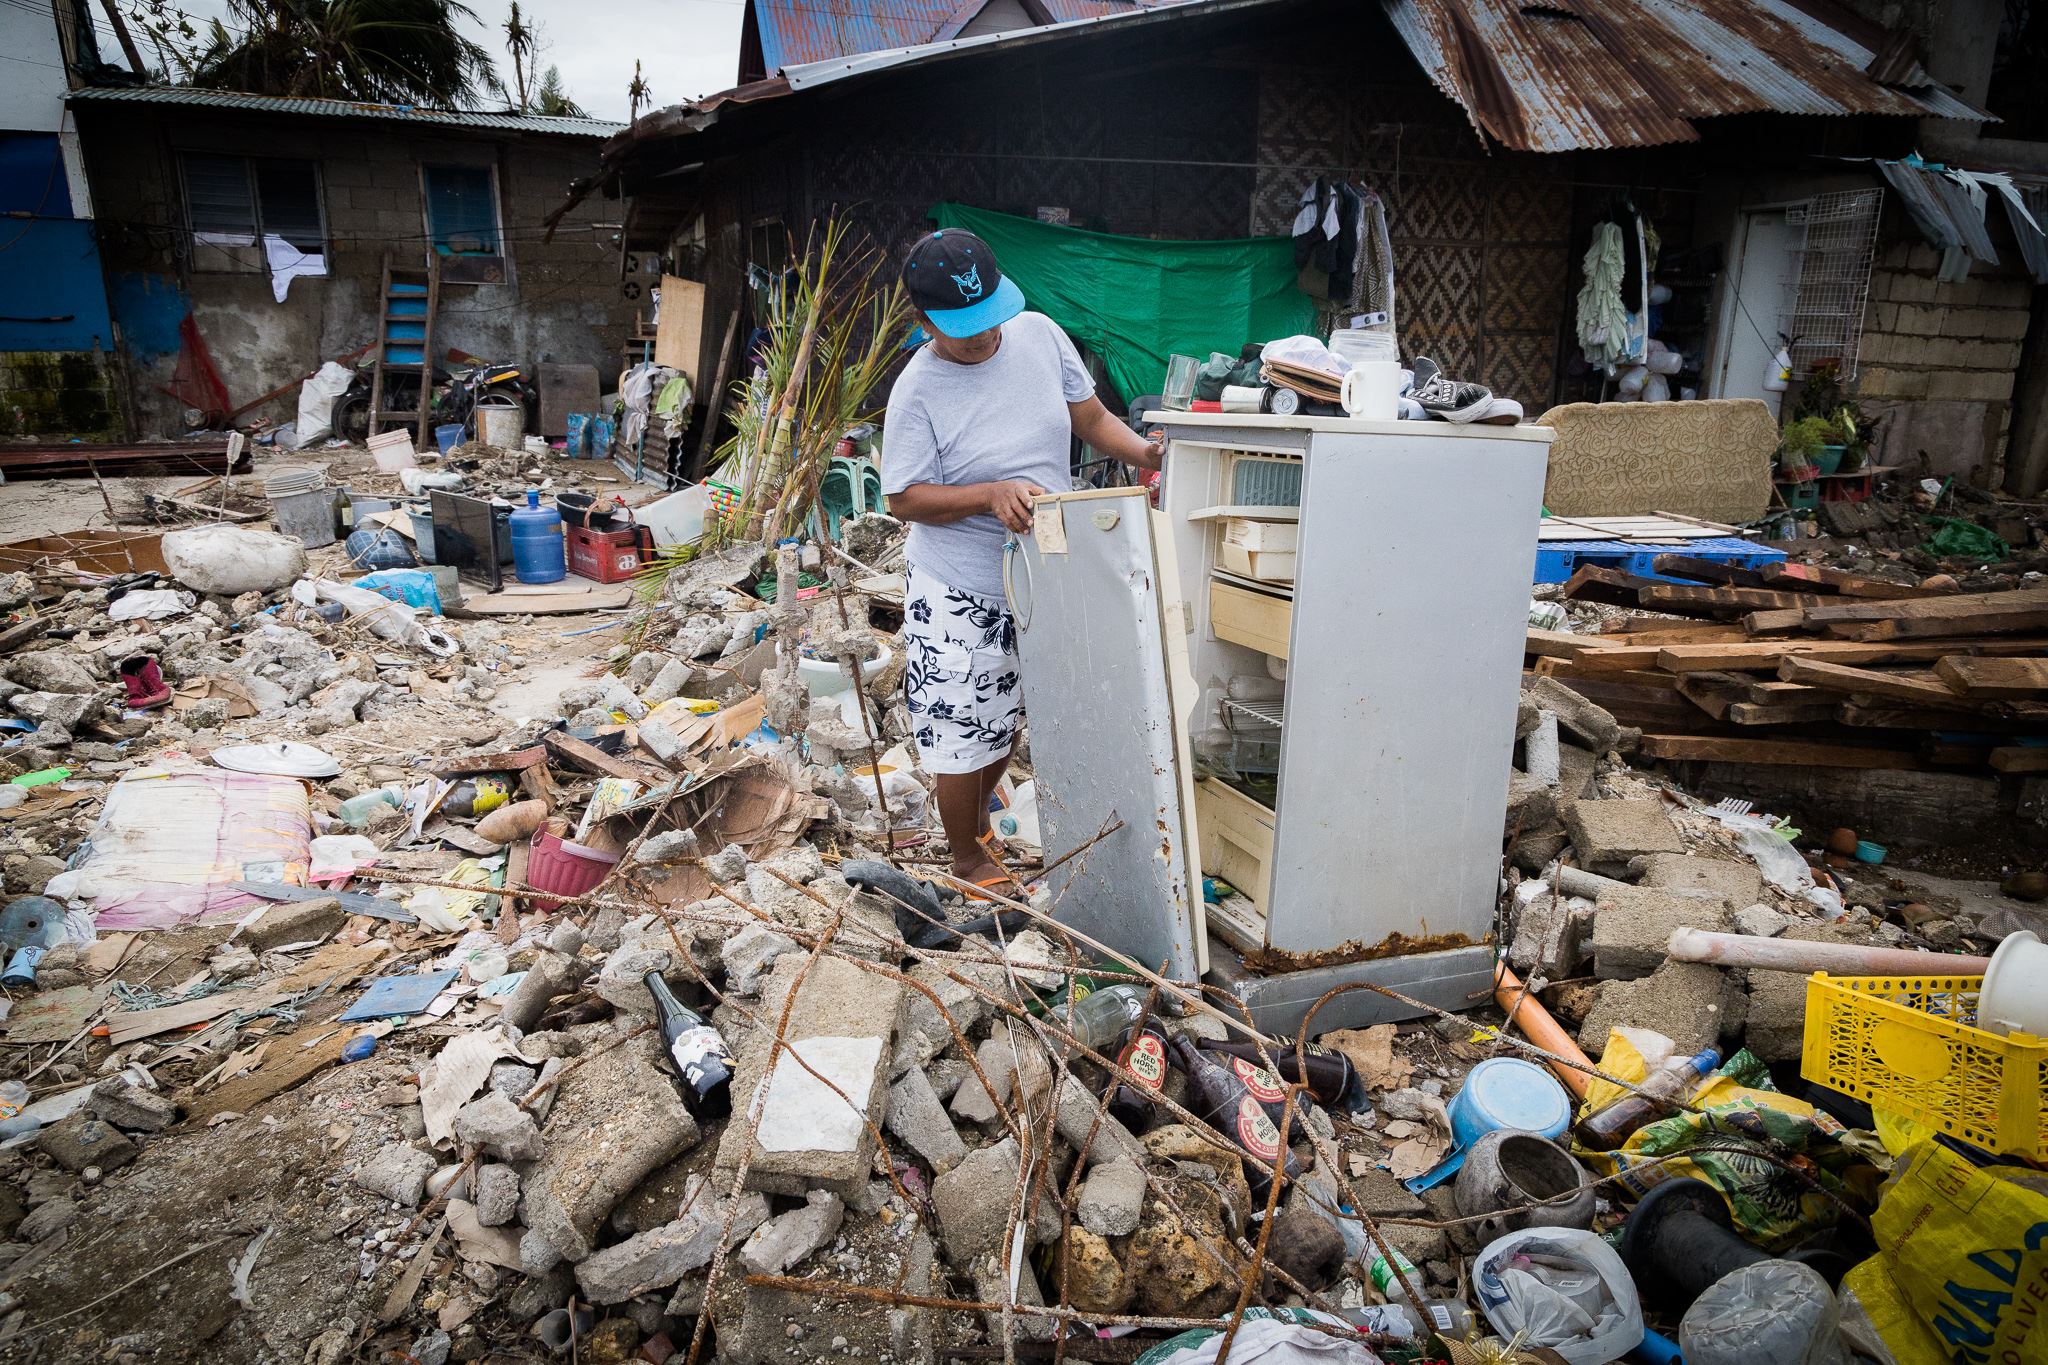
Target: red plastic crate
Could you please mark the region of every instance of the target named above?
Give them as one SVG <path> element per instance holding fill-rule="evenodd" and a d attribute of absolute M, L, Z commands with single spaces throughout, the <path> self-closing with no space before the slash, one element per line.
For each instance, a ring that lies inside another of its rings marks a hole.
<path fill-rule="evenodd" d="M 564 525 L 568 572 L 606 584 L 628 581 L 638 573 L 642 563 L 642 529 L 637 527 L 621 531 L 596 531 Z"/>

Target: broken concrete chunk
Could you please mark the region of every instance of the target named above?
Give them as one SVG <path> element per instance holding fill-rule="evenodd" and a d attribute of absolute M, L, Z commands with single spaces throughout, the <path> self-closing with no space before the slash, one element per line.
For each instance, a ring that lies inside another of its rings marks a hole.
<path fill-rule="evenodd" d="M 520 1191 L 519 1175 L 512 1167 L 501 1164 L 486 1164 L 476 1172 L 474 1199 L 479 1222 L 485 1227 L 496 1227 L 514 1222 Z"/>
<path fill-rule="evenodd" d="M 1684 853 L 1684 842 L 1658 799 L 1575 801 L 1563 814 L 1576 848 L 1580 865 L 1597 872 L 1622 871 L 1633 858 L 1652 853 Z"/>
<path fill-rule="evenodd" d="M 1052 1082 L 1052 1069 L 1035 1037 L 1027 1032 L 1013 1038 L 1009 1025 L 998 1023 L 976 1050 L 976 1059 L 987 1083 L 979 1076 L 970 1074 L 953 1097 L 951 1108 L 955 1115 L 970 1122 L 985 1124 L 995 1121 L 1002 1110 L 1015 1112 L 1017 1105 L 1036 1107 Z M 993 1097 L 988 1088 L 992 1085 L 996 1089 Z"/>
<path fill-rule="evenodd" d="M 759 989 L 762 978 L 778 957 L 798 949 L 795 941 L 757 921 L 751 921 L 721 944 L 721 959 L 727 975 L 727 990 L 744 995 L 754 995 Z"/>
<path fill-rule="evenodd" d="M 428 1179 L 437 1170 L 434 1157 L 410 1145 L 392 1144 L 374 1154 L 357 1170 L 354 1179 L 358 1186 L 404 1207 L 417 1207 L 425 1191 Z"/>
<path fill-rule="evenodd" d="M 775 1216 L 755 1230 L 740 1251 L 740 1259 L 750 1272 L 766 1275 L 781 1275 L 830 1242 L 837 1233 L 843 1221 L 845 1210 L 843 1200 L 828 1191 L 818 1190 L 808 1194 L 805 1207 Z"/>
<path fill-rule="evenodd" d="M 1610 1031 L 1619 1025 L 1646 1028 L 1670 1037 L 1682 1055 L 1719 1044 L 1723 1036 L 1731 1036 L 1742 1027 L 1748 1002 L 1732 975 L 1707 964 L 1668 962 L 1649 975 L 1636 980 L 1608 981 L 1597 988 L 1597 999 L 1578 1033 L 1582 1048 L 1596 1058 L 1604 1051 Z"/>
<path fill-rule="evenodd" d="M 1619 724 L 1611 713 L 1584 697 L 1556 678 L 1541 676 L 1525 676 L 1522 695 L 1542 709 L 1555 713 L 1560 728 L 1577 737 L 1598 754 L 1614 750 L 1630 752 L 1639 744 L 1642 732 Z"/>
<path fill-rule="evenodd" d="M 699 1141 L 699 1127 L 681 1101 L 663 1065 L 660 1038 L 651 1032 L 617 1045 L 601 1030 L 589 1037 L 583 1061 L 572 1071 L 565 1071 L 544 1131 L 545 1152 L 525 1176 L 525 1199 L 528 1221 L 562 1256 L 577 1261 L 591 1254 L 610 1210 L 650 1173 Z"/>
<path fill-rule="evenodd" d="M 973 1152 L 951 1171 L 933 1180 L 932 1200 L 941 1234 L 941 1243 L 947 1260 L 956 1265 L 969 1265 L 976 1257 L 999 1247 L 1007 1224 L 1020 1173 L 1020 1148 L 1014 1137 Z"/>
<path fill-rule="evenodd" d="M 97 694 L 102 690 L 102 683 L 75 654 L 50 650 L 24 654 L 10 661 L 5 667 L 6 679 L 27 692 Z"/>
<path fill-rule="evenodd" d="M 971 1268 L 976 1298 L 983 1302 L 1031 1307 L 1045 1307 L 1042 1289 L 1028 1262 L 1019 1270 L 1014 1288 L 1003 1269 L 1007 1259 L 989 1254 L 977 1257 Z M 983 1316 L 989 1335 L 998 1342 L 1008 1336 L 1017 1340 L 1051 1341 L 1061 1330 L 1055 1320 L 1039 1315 L 986 1311 Z"/>
<path fill-rule="evenodd" d="M 590 1255 L 576 1266 L 576 1278 L 588 1301 L 602 1305 L 622 1302 L 648 1291 L 673 1285 L 690 1271 L 708 1263 L 717 1247 L 725 1213 L 724 1203 L 701 1191 L 683 1216 L 674 1222 L 639 1234 Z M 766 1198 L 750 1192 L 742 1195 L 726 1245 L 736 1245 L 768 1218 Z"/>
<path fill-rule="evenodd" d="M 41 1149 L 66 1170 L 76 1173 L 90 1166 L 109 1173 L 133 1162 L 139 1153 L 137 1145 L 125 1135 L 103 1120 L 80 1111 L 43 1130 L 38 1139 Z"/>
<path fill-rule="evenodd" d="M 1105 1238 L 1084 1226 L 1073 1226 L 1067 1230 L 1060 1247 L 1064 1264 L 1055 1268 L 1053 1275 L 1065 1274 L 1064 1287 L 1072 1306 L 1083 1313 L 1103 1315 L 1126 1313 L 1135 1298 L 1135 1285 L 1110 1244 Z"/>
<path fill-rule="evenodd" d="M 1146 1182 L 1142 1169 L 1130 1161 L 1117 1160 L 1096 1165 L 1089 1173 L 1079 1191 L 1077 1214 L 1082 1225 L 1091 1232 L 1104 1237 L 1123 1236 L 1136 1230 L 1143 1204 Z"/>
<path fill-rule="evenodd" d="M 40 1204 L 22 1219 L 16 1231 L 17 1239 L 31 1244 L 42 1241 L 69 1227 L 76 1219 L 80 1210 L 75 1201 L 65 1197 L 59 1197 Z"/>
<path fill-rule="evenodd" d="M 642 941 L 626 942 L 607 956 L 597 978 L 596 985 L 597 994 L 620 1011 L 645 1018 L 654 1017 L 653 998 L 644 979 L 649 972 L 666 973 L 674 961 L 669 949 L 649 946 Z"/>
<path fill-rule="evenodd" d="M 88 1111 L 120 1128 L 132 1131 L 157 1132 L 169 1126 L 176 1120 L 177 1107 L 169 1097 L 137 1085 L 121 1076 L 97 1084 L 87 1102 Z"/>
<path fill-rule="evenodd" d="M 302 943 L 323 940 L 344 926 L 348 918 L 337 897 L 323 897 L 311 900 L 279 902 L 269 906 L 257 920 L 241 933 L 240 940 L 253 951 L 261 953 L 288 943 Z"/>
<path fill-rule="evenodd" d="M 1713 857 L 1697 854 L 1650 853 L 1634 861 L 1631 869 L 1638 874 L 1638 885 L 1663 889 L 1705 891 L 1719 896 L 1732 905 L 1743 905 L 1757 902 L 1763 896 L 1763 878 L 1756 865 L 1746 860 Z"/>
<path fill-rule="evenodd" d="M 1554 981 L 1576 975 L 1584 957 L 1584 940 L 1595 922 L 1595 903 L 1577 897 L 1554 897 L 1549 886 L 1540 884 L 1536 895 L 1521 904 L 1510 945 L 1509 963 L 1525 979 L 1536 977 Z"/>
<path fill-rule="evenodd" d="M 888 1132 L 899 1139 L 941 1175 L 957 1166 L 966 1154 L 966 1148 L 925 1072 L 913 1067 L 892 1085 L 885 1128 Z"/>
<path fill-rule="evenodd" d="M 1070 1074 L 1065 1077 L 1058 1096 L 1055 1123 L 1057 1133 L 1080 1151 L 1082 1162 L 1089 1165 L 1122 1157 L 1140 1161 L 1147 1149 L 1117 1118 L 1103 1111 L 1098 1099 L 1074 1076 Z"/>
<path fill-rule="evenodd" d="M 663 661 L 641 691 L 641 699 L 652 706 L 679 696 L 688 684 L 692 673 L 690 665 L 681 659 L 669 658 Z"/>
<path fill-rule="evenodd" d="M 1731 924 L 1728 903 L 1711 893 L 1619 886 L 1599 896 L 1593 922 L 1592 945 L 1595 973 L 1605 980 L 1624 979 L 1645 976 L 1664 963 L 1672 931 L 1682 927 L 1724 932 Z"/>
<path fill-rule="evenodd" d="M 492 1092 L 465 1105 L 457 1111 L 454 1120 L 455 1135 L 460 1142 L 480 1148 L 487 1154 L 505 1161 L 524 1161 L 538 1159 L 543 1153 L 543 1144 L 534 1118 L 500 1093 Z"/>
<path fill-rule="evenodd" d="M 1732 921 L 1735 932 L 1758 937 L 1774 937 L 1784 932 L 1793 922 L 1791 918 L 1762 903 L 1750 905 L 1734 913 Z M 1801 978 L 1802 990 L 1805 981 Z"/>
<path fill-rule="evenodd" d="M 69 743 L 70 734 L 103 709 L 102 699 L 94 695 L 32 691 L 18 693 L 9 698 L 7 705 L 16 713 L 41 724 L 54 725 L 66 732 L 61 742 Z"/>
<path fill-rule="evenodd" d="M 902 985 L 843 958 L 786 955 L 776 961 L 763 988 L 763 1017 L 774 1017 L 789 999 L 787 1044 L 770 1073 L 771 1040 L 764 1029 L 751 1030 L 740 1042 L 732 1084 L 735 1095 L 752 1094 L 765 1078 L 769 1086 L 748 1162 L 748 1188 L 795 1195 L 826 1187 L 850 1198 L 865 1181 L 874 1149 L 874 1128 L 884 1116 L 888 1095 L 885 1073 L 904 996 Z M 735 1172 L 747 1154 L 747 1125 L 728 1124 L 716 1160 L 720 1171 Z"/>

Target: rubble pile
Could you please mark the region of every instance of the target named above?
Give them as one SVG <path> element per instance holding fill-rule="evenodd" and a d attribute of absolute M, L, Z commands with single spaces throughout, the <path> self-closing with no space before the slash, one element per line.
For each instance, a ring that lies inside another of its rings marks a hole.
<path fill-rule="evenodd" d="M 2007 898 L 1971 897 L 1852 861 L 1837 836 L 1691 795 L 1630 763 L 1640 733 L 1555 677 L 1526 678 L 1507 802 L 1496 995 L 1452 1012 L 1389 995 L 1382 1023 L 1264 1036 L 1225 992 L 1179 984 L 1065 925 L 1047 868 L 1091 849 L 1008 848 L 1015 887 L 962 897 L 904 739 L 897 601 L 865 571 L 901 556 L 894 524 L 868 516 L 849 527 L 850 562 L 742 546 L 680 563 L 632 616 L 574 623 L 441 617 L 347 585 L 315 552 L 228 582 L 276 548 L 262 531 L 205 526 L 203 554 L 151 583 L 24 575 L 0 585 L 32 626 L 0 663 L 20 740 L 0 753 L 8 990 L 0 1094 L 0 1340 L 63 1358 L 929 1362 L 1071 1351 L 1161 1364 L 1258 1341 L 1341 1338 L 1342 1361 L 1614 1359 L 1775 1294 L 1865 1323 L 1872 1295 L 1912 1270 L 1863 1220 L 1885 1221 L 1878 1183 L 1923 1159 L 1885 1150 L 1872 1109 L 1800 1079 L 1811 969 L 1761 966 L 1758 953 L 1984 953 L 2040 920 Z M 1689 1210 L 1752 1284 L 1670 1274 L 1672 1210 Z M 1583 1311 L 1561 1326 L 1536 1266 L 1571 1269 Z"/>

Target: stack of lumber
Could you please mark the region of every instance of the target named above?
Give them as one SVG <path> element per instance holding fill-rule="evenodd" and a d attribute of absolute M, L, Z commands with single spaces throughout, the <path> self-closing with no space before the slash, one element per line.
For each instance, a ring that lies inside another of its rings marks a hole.
<path fill-rule="evenodd" d="M 1787 563 L 1751 570 L 1669 554 L 1653 561 L 1657 571 L 1702 581 L 1675 583 L 1584 567 L 1565 585 L 1565 596 L 1669 614 L 1620 618 L 1599 635 L 1530 630 L 1528 648 L 1533 671 L 1553 676 L 1645 733 L 1640 753 L 1653 758 L 1880 769 L 1987 769 L 2003 773 L 2048 772 L 2048 587 L 1978 594 L 1944 593 L 1815 566 Z"/>

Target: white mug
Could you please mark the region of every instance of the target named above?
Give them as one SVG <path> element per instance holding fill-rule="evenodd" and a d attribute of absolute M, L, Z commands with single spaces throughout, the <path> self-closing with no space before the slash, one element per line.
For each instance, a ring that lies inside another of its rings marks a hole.
<path fill-rule="evenodd" d="M 1395 360 L 1356 361 L 1343 378 L 1340 393 L 1342 405 L 1349 416 L 1360 419 L 1390 421 L 1398 418 L 1402 368 Z"/>

